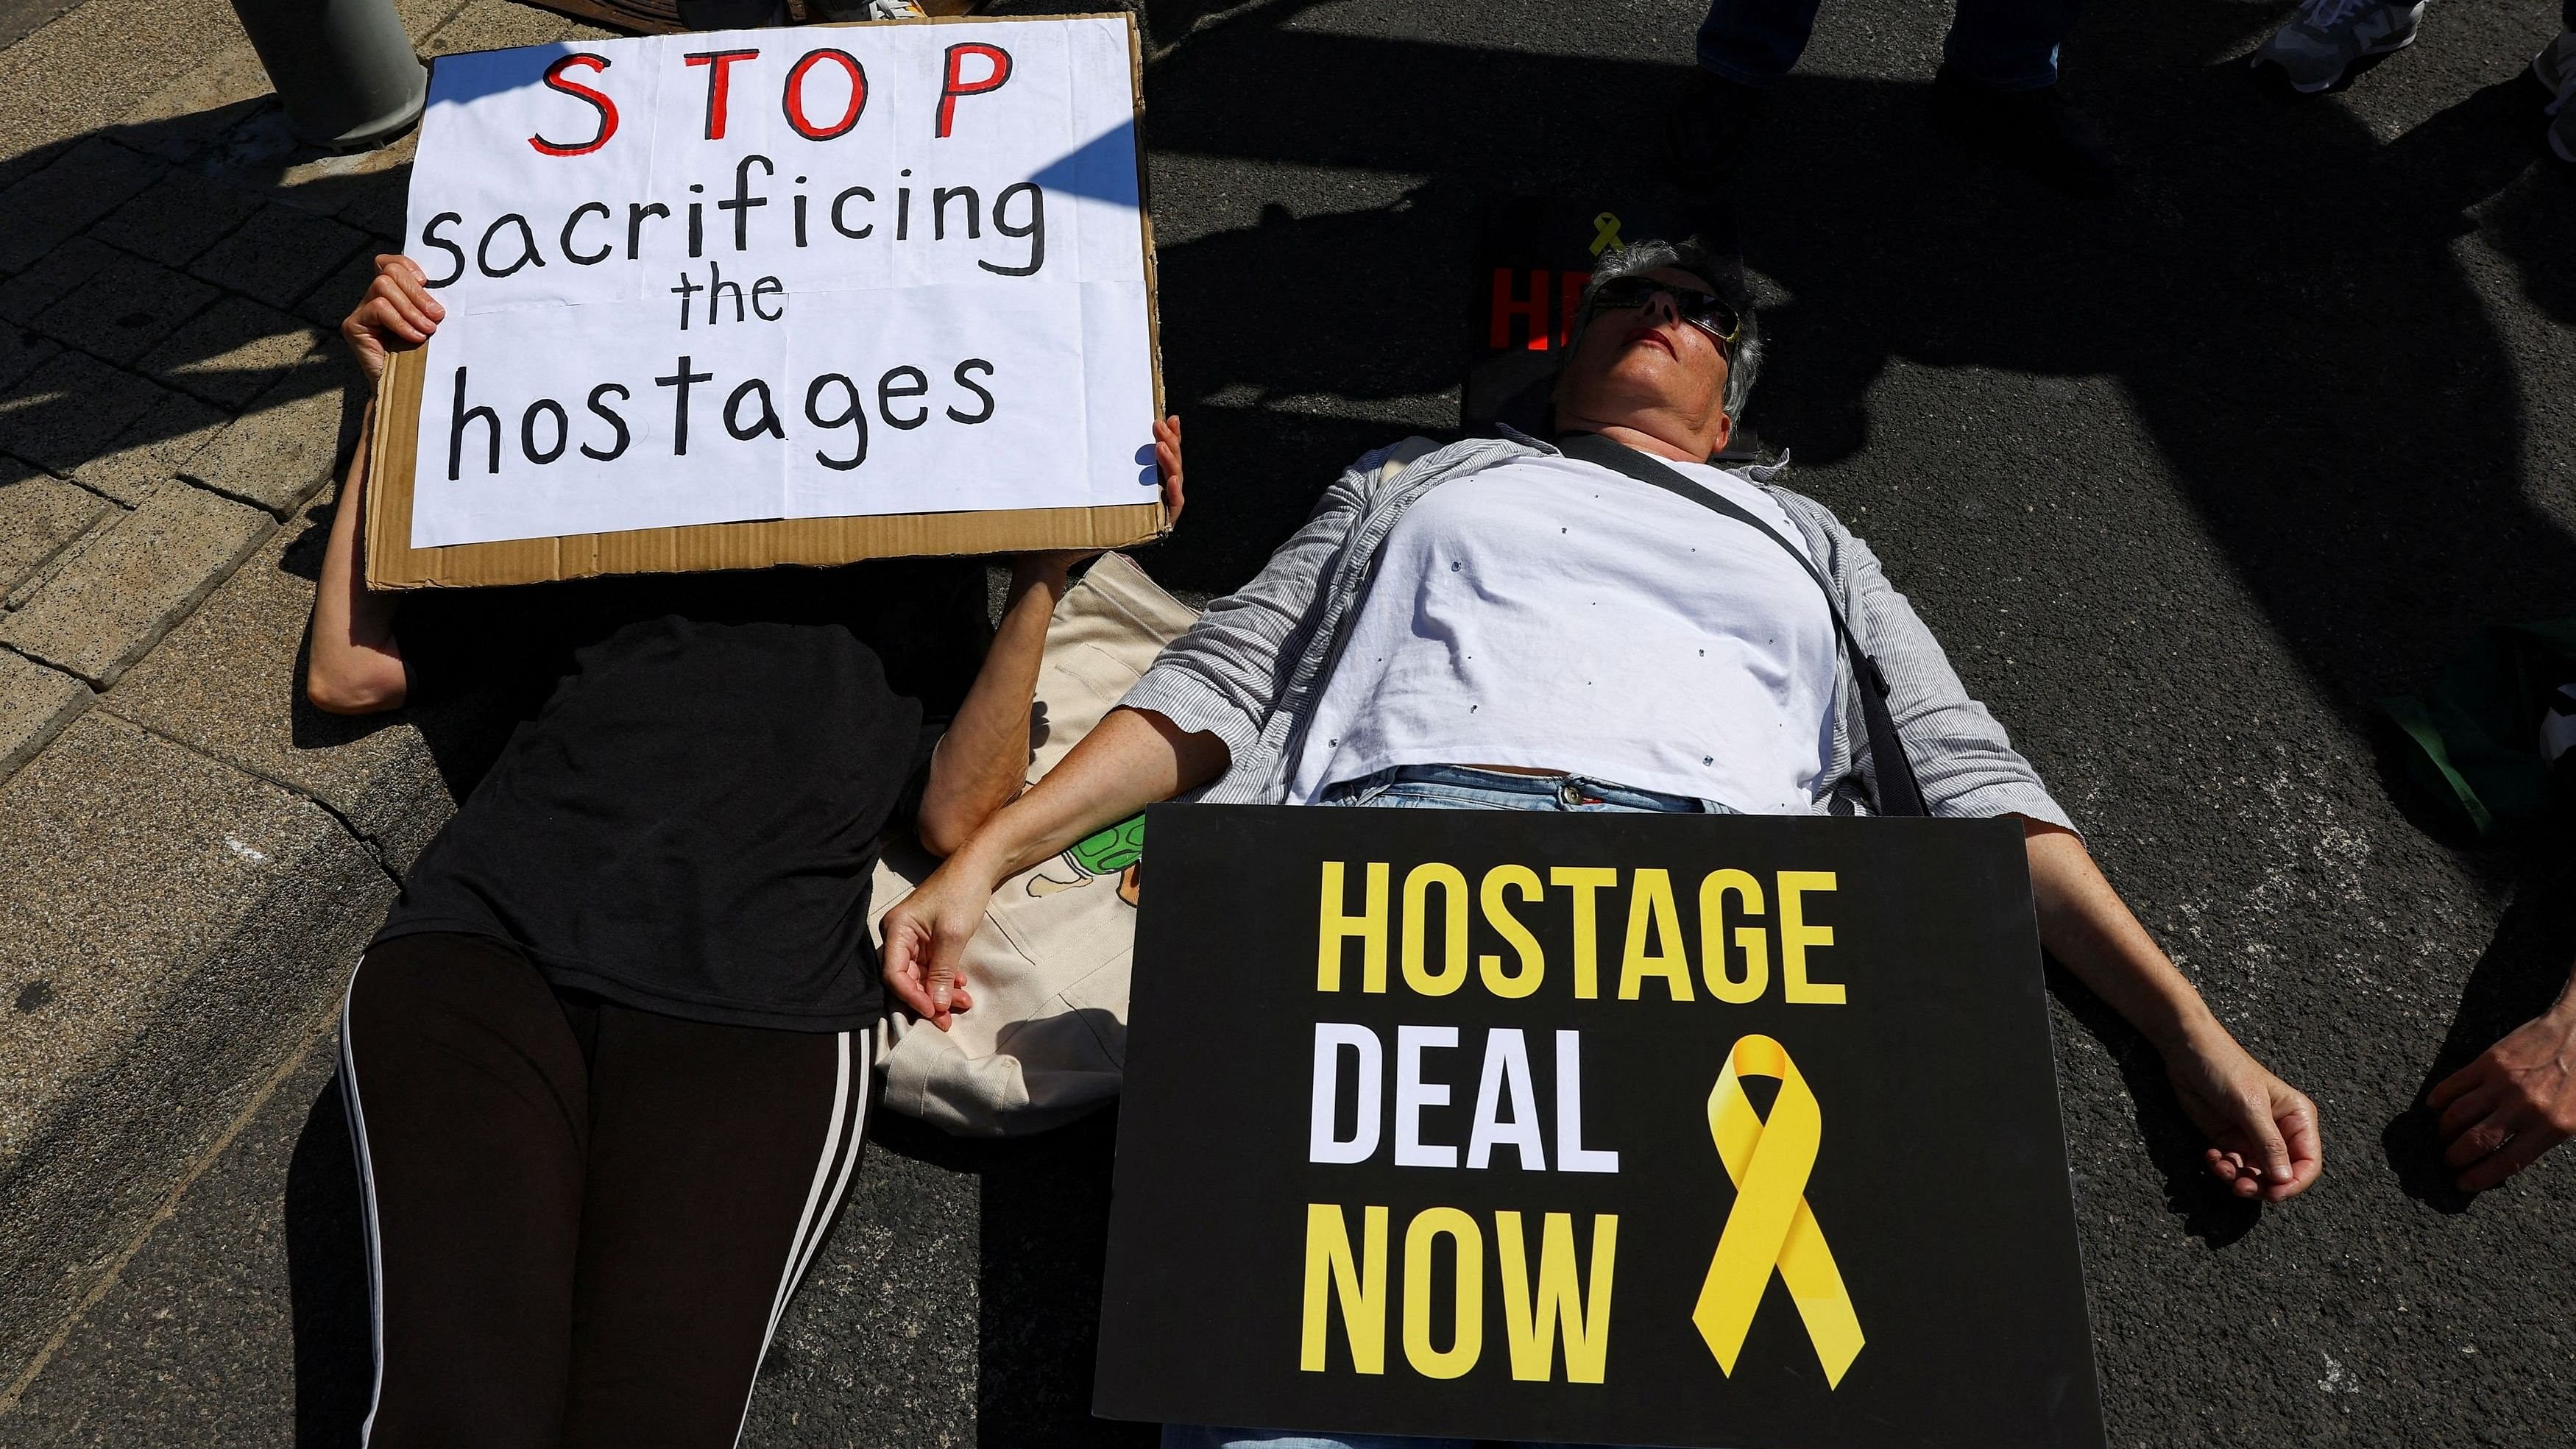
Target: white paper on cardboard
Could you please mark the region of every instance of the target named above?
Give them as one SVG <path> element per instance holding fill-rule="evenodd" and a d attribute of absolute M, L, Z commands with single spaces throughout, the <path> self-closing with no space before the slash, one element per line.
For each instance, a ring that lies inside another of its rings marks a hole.
<path fill-rule="evenodd" d="M 1127 27 L 1120 17 L 760 30 L 569 43 L 449 56 L 437 61 L 412 180 L 406 245 L 448 311 L 430 347 L 417 441 L 411 545 L 421 547 L 760 519 L 1092 506 L 1152 502 L 1153 363 Z"/>

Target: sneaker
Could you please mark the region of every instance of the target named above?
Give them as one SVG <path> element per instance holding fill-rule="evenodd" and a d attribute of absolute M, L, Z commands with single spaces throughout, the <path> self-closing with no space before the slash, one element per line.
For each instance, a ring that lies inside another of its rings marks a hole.
<path fill-rule="evenodd" d="M 2533 79 L 2554 97 L 2545 112 L 2553 119 L 2546 137 L 2551 150 L 2562 160 L 2576 165 L 2576 28 L 2569 28 L 2534 56 L 2530 69 Z"/>
<path fill-rule="evenodd" d="M 2113 190 L 2119 165 L 2102 131 L 2053 85 L 2019 90 L 2002 90 L 1968 81 L 1944 67 L 1935 74 L 1932 91 L 1936 119 L 1953 137 L 1991 151 L 2057 189 L 2096 197 Z"/>
<path fill-rule="evenodd" d="M 2392 0 L 2311 0 L 2277 30 L 2255 52 L 2250 63 L 2255 69 L 2274 71 L 2292 90 L 2306 95 L 2321 92 L 2343 81 L 2356 63 L 2367 57 L 2397 51 L 2415 42 L 2424 5 L 2423 0 L 2408 4 Z"/>
<path fill-rule="evenodd" d="M 2543 90 L 2554 98 L 2563 97 L 2576 80 L 2576 29 L 2567 29 L 2534 56 L 2530 68 L 2530 74 Z"/>
<path fill-rule="evenodd" d="M 2543 718 L 2540 733 L 2540 753 L 2544 763 L 2554 765 L 2564 756 L 2576 750 L 2576 682 L 2557 687 Z"/>
<path fill-rule="evenodd" d="M 1715 187 L 1729 178 L 1768 105 L 1766 91 L 1695 68 L 1691 89 L 1668 117 L 1666 136 L 1666 165 L 1676 181 L 1696 191 Z"/>

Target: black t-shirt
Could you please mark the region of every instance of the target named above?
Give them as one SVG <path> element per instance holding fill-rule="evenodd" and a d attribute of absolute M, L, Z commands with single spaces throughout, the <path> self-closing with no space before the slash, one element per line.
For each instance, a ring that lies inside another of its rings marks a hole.
<path fill-rule="evenodd" d="M 378 940 L 435 931 L 503 939 L 524 952 L 554 983 L 647 1010 L 714 1023 L 819 1031 L 860 1029 L 878 1016 L 883 998 L 866 926 L 868 886 L 883 830 L 895 818 L 943 720 L 971 682 L 985 639 L 981 566 L 947 560 L 652 580 L 607 580 L 544 586 L 399 626 L 416 694 L 450 687 L 476 668 L 557 670 L 560 679 L 414 867 Z M 457 638 L 466 613 L 519 626 L 507 634 L 489 625 Z"/>

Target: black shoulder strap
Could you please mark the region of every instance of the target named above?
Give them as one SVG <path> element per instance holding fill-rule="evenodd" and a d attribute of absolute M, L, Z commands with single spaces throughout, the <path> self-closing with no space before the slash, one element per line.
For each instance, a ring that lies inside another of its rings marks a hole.
<path fill-rule="evenodd" d="M 1758 530 L 1795 559 L 1823 593 L 1836 632 L 1856 679 L 1875 779 L 1875 804 L 1880 815 L 1927 816 L 1915 774 L 1887 705 L 1888 684 L 1872 658 L 1861 649 L 1844 616 L 1834 588 L 1807 554 L 1762 520 L 1721 495 L 1694 484 L 1666 465 L 1597 433 L 1573 433 L 1560 438 L 1556 444 L 1565 455 L 1609 469 L 1640 482 L 1662 489 Z"/>

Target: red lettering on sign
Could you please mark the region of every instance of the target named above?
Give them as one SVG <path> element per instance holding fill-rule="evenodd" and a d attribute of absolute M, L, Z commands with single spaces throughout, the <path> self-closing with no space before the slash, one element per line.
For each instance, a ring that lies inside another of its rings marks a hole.
<path fill-rule="evenodd" d="M 809 140 L 820 141 L 836 138 L 854 127 L 862 113 L 867 97 L 867 84 L 863 67 L 852 55 L 838 49 L 820 48 L 801 57 L 788 74 L 782 98 L 782 107 L 786 120 L 797 133 Z M 850 93 L 845 112 L 835 123 L 817 127 L 806 114 L 802 91 L 804 80 L 813 67 L 825 61 L 841 67 L 848 77 Z"/>
<path fill-rule="evenodd" d="M 736 62 L 758 57 L 757 48 L 725 51 L 684 53 L 684 63 L 690 67 L 709 66 L 710 74 L 705 116 L 704 135 L 707 140 L 723 139 L 726 133 L 729 95 L 729 68 Z"/>
<path fill-rule="evenodd" d="M 1535 268 L 1529 272 L 1529 291 L 1525 299 L 1517 295 L 1513 283 L 1514 274 L 1511 269 L 1498 267 L 1493 270 L 1489 331 L 1489 347 L 1494 350 L 1506 350 L 1512 346 L 1512 319 L 1525 319 L 1528 350 L 1548 351 L 1549 271 Z"/>
<path fill-rule="evenodd" d="M 1578 317 L 1583 291 L 1588 281 L 1588 274 L 1580 271 L 1567 271 L 1560 274 L 1560 306 L 1556 345 L 1561 348 L 1571 344 Z"/>
<path fill-rule="evenodd" d="M 951 135 L 955 104 L 959 97 L 988 93 L 1001 87 L 1009 78 L 1012 68 L 1011 56 L 999 47 L 982 43 L 961 43 L 947 48 L 943 89 L 938 108 L 935 135 L 942 139 Z M 962 61 L 969 56 L 981 57 L 991 65 L 990 73 L 975 82 L 962 79 Z"/>
<path fill-rule="evenodd" d="M 599 125 L 595 136 L 586 142 L 571 144 L 552 143 L 540 136 L 531 136 L 528 143 L 542 154 L 560 157 L 578 156 L 598 150 L 614 135 L 619 123 L 618 109 L 608 96 L 588 86 L 564 78 L 564 71 L 577 66 L 603 72 L 612 64 L 606 57 L 588 53 L 574 53 L 562 57 L 551 64 L 542 76 L 542 83 L 549 88 L 585 101 L 599 112 Z"/>

